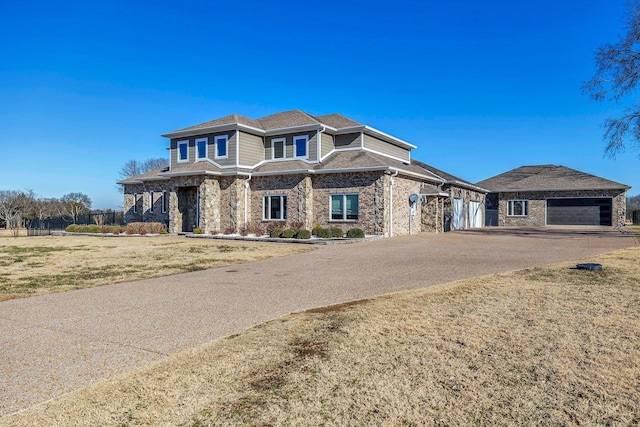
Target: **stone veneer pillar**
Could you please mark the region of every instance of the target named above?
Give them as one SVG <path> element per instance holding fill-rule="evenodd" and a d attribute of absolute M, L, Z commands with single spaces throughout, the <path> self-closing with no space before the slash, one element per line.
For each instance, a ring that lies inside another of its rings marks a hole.
<path fill-rule="evenodd" d="M 244 225 L 245 218 L 244 217 L 244 179 L 235 178 L 229 187 L 230 226 L 235 232 L 239 232 Z"/>
<path fill-rule="evenodd" d="M 200 227 L 206 235 L 220 230 L 220 182 L 216 179 L 204 179 L 199 187 L 200 207 L 199 215 L 200 221 Z"/>
<path fill-rule="evenodd" d="M 298 184 L 298 219 L 304 224 L 304 228 L 310 230 L 313 226 L 313 184 L 310 176 L 306 175 Z"/>
<path fill-rule="evenodd" d="M 375 214 L 374 233 L 377 235 L 389 236 L 389 231 L 388 227 L 389 219 L 389 205 L 387 197 L 391 188 L 390 183 L 390 177 L 386 174 L 382 174 L 375 182 L 375 192 L 374 196 Z"/>
<path fill-rule="evenodd" d="M 169 205 L 169 233 L 177 233 L 182 232 L 182 216 L 179 211 L 178 206 L 178 200 L 177 187 L 172 186 L 168 189 Z"/>

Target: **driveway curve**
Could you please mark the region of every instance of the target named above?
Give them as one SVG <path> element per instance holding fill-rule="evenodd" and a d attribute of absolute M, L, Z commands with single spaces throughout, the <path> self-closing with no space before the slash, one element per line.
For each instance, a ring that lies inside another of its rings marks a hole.
<path fill-rule="evenodd" d="M 429 286 L 466 278 L 582 258 L 636 245 L 635 237 L 610 229 L 492 229 L 401 237 L 353 244 L 320 246 L 314 251 L 269 260 L 190 273 L 2 302 L 0 310 L 0 415 L 6 415 L 133 369 L 176 352 L 220 338 L 282 315 L 315 307 L 372 297 L 381 294 Z"/>

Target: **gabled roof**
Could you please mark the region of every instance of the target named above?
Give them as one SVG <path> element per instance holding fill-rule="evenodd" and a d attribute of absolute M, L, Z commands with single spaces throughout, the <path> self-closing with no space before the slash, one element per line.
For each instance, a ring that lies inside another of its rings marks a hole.
<path fill-rule="evenodd" d="M 260 129 L 263 129 L 260 122 L 244 116 L 237 114 L 233 114 L 228 116 L 202 123 L 175 131 L 175 132 L 179 132 L 195 130 L 214 127 L 218 126 L 229 125 L 241 124 Z"/>
<path fill-rule="evenodd" d="M 483 192 L 489 192 L 486 188 L 479 185 L 475 185 L 465 180 L 434 167 L 419 161 L 411 159 L 413 164 L 426 170 L 443 179 L 447 184 L 451 184 Z"/>
<path fill-rule="evenodd" d="M 256 120 L 261 124 L 263 129 L 268 130 L 282 129 L 287 128 L 298 127 L 308 125 L 319 125 L 320 123 L 316 118 L 300 110 L 292 110 L 273 114 Z"/>
<path fill-rule="evenodd" d="M 362 126 L 362 124 L 337 113 L 325 115 L 315 117 L 317 120 L 324 124 L 332 127 L 336 129 L 349 128 L 353 127 Z"/>
<path fill-rule="evenodd" d="M 476 185 L 486 188 L 493 192 L 550 190 L 586 190 L 609 189 L 629 189 L 630 187 L 626 185 L 563 166 L 548 164 L 542 165 L 522 166 L 477 183 Z"/>

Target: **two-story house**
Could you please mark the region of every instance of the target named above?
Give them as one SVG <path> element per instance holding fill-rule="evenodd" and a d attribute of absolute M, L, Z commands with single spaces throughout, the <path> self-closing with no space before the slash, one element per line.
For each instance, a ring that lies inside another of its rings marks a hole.
<path fill-rule="evenodd" d="M 389 236 L 427 231 L 442 231 L 450 227 L 458 229 L 482 226 L 486 190 L 411 159 L 412 144 L 338 114 L 314 116 L 298 110 L 274 114 L 256 120 L 235 114 L 165 134 L 170 140 L 170 164 L 168 168 L 123 180 L 125 221 L 158 221 L 167 223 L 170 233 L 189 232 L 199 226 L 205 233 L 238 231 L 248 223 L 276 221 L 299 222 L 309 229 L 316 225 L 328 226 L 337 225 L 346 230 L 357 226 L 369 234 Z"/>

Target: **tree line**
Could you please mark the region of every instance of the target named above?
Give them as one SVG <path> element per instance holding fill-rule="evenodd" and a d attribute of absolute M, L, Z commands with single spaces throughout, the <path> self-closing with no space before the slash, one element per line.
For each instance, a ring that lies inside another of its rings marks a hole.
<path fill-rule="evenodd" d="M 26 221 L 33 220 L 38 220 L 43 221 L 48 219 L 61 217 L 70 223 L 75 223 L 79 215 L 90 211 L 92 203 L 91 199 L 85 194 L 77 192 L 73 192 L 66 194 L 59 198 L 45 198 L 39 197 L 31 190 L 22 191 L 12 190 L 0 190 L 0 225 L 16 231 L 25 226 Z"/>

